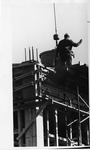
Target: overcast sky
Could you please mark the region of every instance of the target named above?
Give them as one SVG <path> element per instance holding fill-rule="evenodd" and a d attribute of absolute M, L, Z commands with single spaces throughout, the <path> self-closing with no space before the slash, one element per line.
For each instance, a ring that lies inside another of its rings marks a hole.
<path fill-rule="evenodd" d="M 28 58 L 28 51 L 30 46 L 30 48 L 33 46 L 35 50 L 37 48 L 39 51 L 39 53 L 45 51 L 50 50 L 55 48 L 55 42 L 53 39 L 53 34 L 55 33 L 54 14 L 53 6 L 53 2 L 55 2 L 56 14 L 57 28 L 58 34 L 60 39 L 62 39 L 65 33 L 68 33 L 73 41 L 78 42 L 81 38 L 83 39 L 83 43 L 77 48 L 73 48 L 73 50 L 75 54 L 75 58 L 73 62 L 74 63 L 78 63 L 78 61 L 88 64 L 88 34 L 87 13 L 87 0 L 65 0 L 61 1 L 49 0 L 36 0 L 38 1 L 33 0 L 33 2 L 30 0 L 8 0 L 6 5 L 3 1 L 3 6 L 8 7 L 9 12 L 10 16 L 11 36 L 12 46 L 12 61 L 13 63 L 20 62 L 24 61 L 24 48 L 28 49 L 27 50 L 27 60 Z"/>

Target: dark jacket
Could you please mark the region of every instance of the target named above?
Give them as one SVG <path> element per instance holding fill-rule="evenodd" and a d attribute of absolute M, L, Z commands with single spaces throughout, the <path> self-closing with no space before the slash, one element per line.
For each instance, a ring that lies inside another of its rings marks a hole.
<path fill-rule="evenodd" d="M 64 39 L 60 41 L 57 47 L 56 52 L 56 56 L 60 56 L 61 60 L 64 61 L 68 59 L 71 59 L 72 55 L 73 57 L 73 52 L 71 51 L 72 49 L 72 47 L 77 47 L 80 43 L 81 42 L 76 43 L 71 40 L 67 39 Z"/>

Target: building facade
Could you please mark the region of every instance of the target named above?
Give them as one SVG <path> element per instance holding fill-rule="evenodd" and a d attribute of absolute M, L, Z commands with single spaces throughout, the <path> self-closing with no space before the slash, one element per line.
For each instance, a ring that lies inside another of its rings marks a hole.
<path fill-rule="evenodd" d="M 29 60 L 31 61 L 26 61 L 19 64 L 13 64 L 13 116 L 14 132 L 13 130 L 14 136 L 14 146 L 19 146 L 19 147 L 23 146 L 27 147 L 28 146 L 65 146 L 72 146 L 83 145 L 85 146 L 90 144 L 89 113 L 89 96 L 88 73 L 88 68 L 85 64 L 81 66 L 78 64 L 67 67 L 61 67 L 56 70 L 51 69 L 40 65 L 37 61 L 33 61 Z"/>

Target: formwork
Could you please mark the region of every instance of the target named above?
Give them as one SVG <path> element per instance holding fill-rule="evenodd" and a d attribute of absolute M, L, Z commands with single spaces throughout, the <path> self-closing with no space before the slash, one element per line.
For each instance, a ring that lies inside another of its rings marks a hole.
<path fill-rule="evenodd" d="M 83 65 L 78 64 L 70 66 L 66 66 L 60 67 L 56 70 L 40 65 L 37 61 L 33 60 L 29 60 L 18 64 L 13 64 L 13 104 L 13 108 L 14 140 L 14 146 L 26 146 L 24 147 L 31 146 L 57 146 L 55 147 L 62 146 L 84 146 L 90 144 L 90 138 L 89 119 L 90 115 L 89 110 L 89 97 L 88 72 L 88 68 L 85 64 Z"/>

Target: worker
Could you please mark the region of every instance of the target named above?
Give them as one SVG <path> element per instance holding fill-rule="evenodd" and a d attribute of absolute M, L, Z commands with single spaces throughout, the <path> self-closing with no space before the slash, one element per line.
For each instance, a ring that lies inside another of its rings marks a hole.
<path fill-rule="evenodd" d="M 60 41 L 58 45 L 57 44 L 56 54 L 56 58 L 60 57 L 61 65 L 72 65 L 72 57 L 74 57 L 74 54 L 72 50 L 72 47 L 77 47 L 82 43 L 82 39 L 79 39 L 81 40 L 77 43 L 76 43 L 69 39 L 70 37 L 67 33 L 64 35 L 64 39 Z"/>

